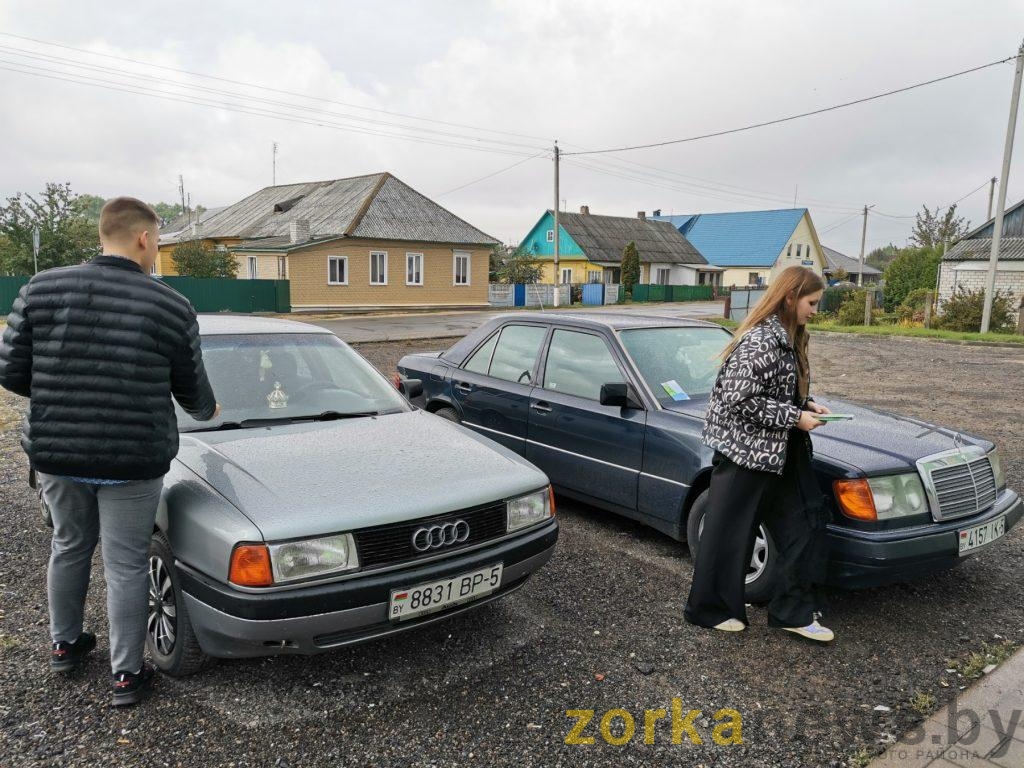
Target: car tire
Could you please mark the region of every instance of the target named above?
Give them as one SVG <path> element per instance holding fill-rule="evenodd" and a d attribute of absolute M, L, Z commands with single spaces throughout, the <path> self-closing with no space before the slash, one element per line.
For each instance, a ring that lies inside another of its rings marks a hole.
<path fill-rule="evenodd" d="M 433 412 L 434 414 L 440 417 L 456 423 L 461 423 L 461 419 L 458 412 L 454 408 L 448 407 L 443 407 Z"/>
<path fill-rule="evenodd" d="M 746 579 L 746 601 L 753 604 L 765 604 L 771 599 L 777 579 L 777 550 L 769 532 L 761 524 L 751 563 Z M 706 490 L 693 502 L 687 522 L 687 540 L 693 562 L 698 558 L 700 535 L 703 529 L 703 521 L 707 508 L 709 492 Z"/>
<path fill-rule="evenodd" d="M 146 645 L 158 669 L 172 677 L 183 677 L 197 672 L 207 665 L 209 659 L 200 647 L 192 627 L 175 567 L 173 554 L 165 537 L 159 533 L 152 537 L 150 551 L 149 588 L 149 613 L 147 621 Z"/>

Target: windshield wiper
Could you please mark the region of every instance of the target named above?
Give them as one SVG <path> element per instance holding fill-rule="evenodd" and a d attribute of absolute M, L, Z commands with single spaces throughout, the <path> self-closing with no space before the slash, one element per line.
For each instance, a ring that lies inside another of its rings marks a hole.
<path fill-rule="evenodd" d="M 260 418 L 246 419 L 239 421 L 226 421 L 214 426 L 200 427 L 182 431 L 184 433 L 216 431 L 255 428 L 289 423 L 329 421 L 335 420 L 376 416 L 381 415 L 381 411 L 349 412 L 342 412 L 329 410 L 316 414 L 309 414 L 268 418 Z"/>

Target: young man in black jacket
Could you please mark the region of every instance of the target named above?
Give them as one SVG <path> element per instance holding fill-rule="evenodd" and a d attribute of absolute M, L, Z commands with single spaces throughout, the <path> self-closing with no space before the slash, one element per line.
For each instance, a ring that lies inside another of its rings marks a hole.
<path fill-rule="evenodd" d="M 178 434 L 171 396 L 196 420 L 210 420 L 220 412 L 203 365 L 196 315 L 188 300 L 150 275 L 157 256 L 159 218 L 148 204 L 124 196 L 105 203 L 99 225 L 102 254 L 86 264 L 47 270 L 34 276 L 16 299 L 0 344 L 0 386 L 30 399 L 21 443 L 35 471 L 55 526 L 47 575 L 51 638 L 51 668 L 62 673 L 74 669 L 95 646 L 95 634 L 83 631 L 83 614 L 93 551 L 101 535 L 106 580 L 114 706 L 137 703 L 153 679 L 153 669 L 143 663 L 148 605 L 148 553 L 165 473 L 178 450 Z"/>

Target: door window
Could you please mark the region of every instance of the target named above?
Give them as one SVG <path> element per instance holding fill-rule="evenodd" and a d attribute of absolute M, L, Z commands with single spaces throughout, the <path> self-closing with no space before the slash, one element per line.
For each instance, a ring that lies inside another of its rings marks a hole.
<path fill-rule="evenodd" d="M 624 382 L 624 378 L 604 340 L 594 335 L 557 329 L 552 337 L 545 370 L 543 385 L 545 389 L 599 401 L 601 385 L 608 383 Z"/>
<path fill-rule="evenodd" d="M 468 359 L 464 367 L 465 370 L 482 374 L 486 374 L 490 365 L 492 353 L 496 344 L 499 335 L 496 333 Z"/>
<path fill-rule="evenodd" d="M 547 329 L 541 326 L 528 326 L 510 325 L 503 329 L 497 342 L 490 364 L 489 375 L 501 379 L 521 383 L 530 383 L 535 362 Z"/>

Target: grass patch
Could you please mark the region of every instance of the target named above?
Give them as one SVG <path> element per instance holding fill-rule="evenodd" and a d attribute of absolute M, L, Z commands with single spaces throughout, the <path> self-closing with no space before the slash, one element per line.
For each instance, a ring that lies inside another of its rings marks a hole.
<path fill-rule="evenodd" d="M 5 651 L 19 648 L 23 645 L 19 640 L 12 636 L 0 633 L 0 651 Z"/>
<path fill-rule="evenodd" d="M 853 768 L 866 768 L 873 759 L 874 756 L 870 750 L 866 747 L 861 747 L 858 751 L 852 754 L 850 760 L 849 765 Z"/>
<path fill-rule="evenodd" d="M 877 336 L 899 336 L 903 337 L 936 339 L 952 341 L 981 342 L 992 342 L 1016 344 L 1024 345 L 1024 336 L 1015 334 L 990 332 L 985 334 L 890 325 L 856 326 L 839 325 L 827 321 L 815 323 L 813 322 L 807 327 L 814 330 Z"/>
<path fill-rule="evenodd" d="M 937 703 L 935 696 L 927 691 L 918 691 L 910 701 L 910 706 L 917 712 L 926 717 L 935 711 Z"/>
<path fill-rule="evenodd" d="M 1005 640 L 1000 643 L 984 643 L 981 651 L 972 652 L 969 656 L 962 660 L 950 662 L 950 667 L 954 669 L 967 680 L 975 680 L 982 677 L 984 668 L 991 664 L 1000 664 L 1012 655 L 1018 647 L 1013 643 Z"/>

